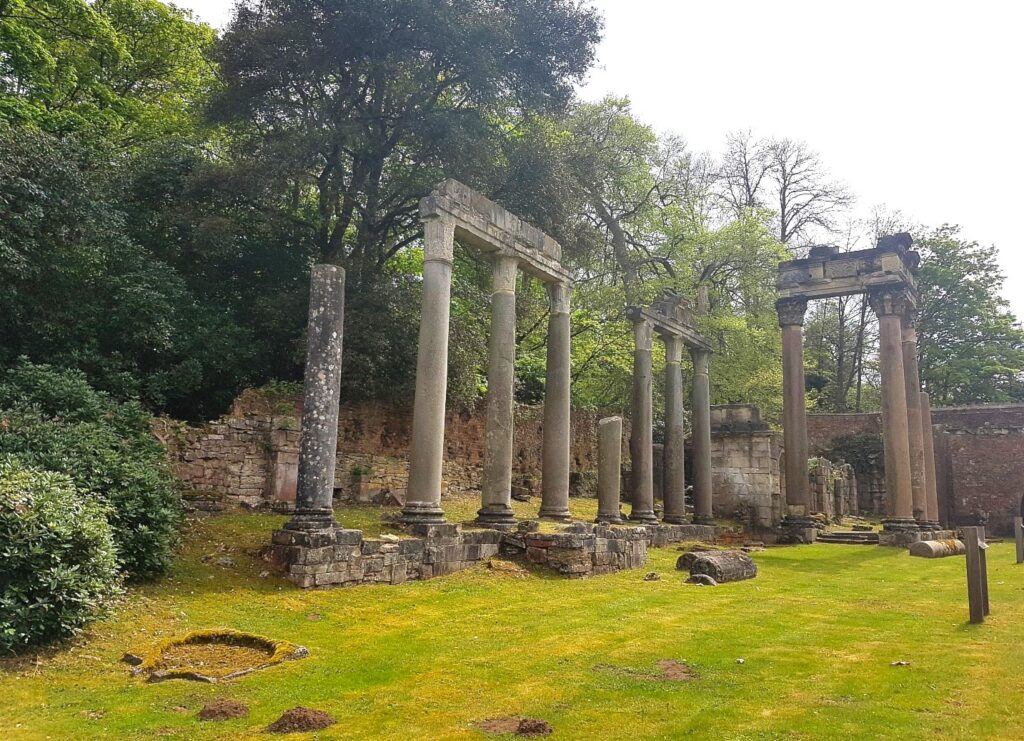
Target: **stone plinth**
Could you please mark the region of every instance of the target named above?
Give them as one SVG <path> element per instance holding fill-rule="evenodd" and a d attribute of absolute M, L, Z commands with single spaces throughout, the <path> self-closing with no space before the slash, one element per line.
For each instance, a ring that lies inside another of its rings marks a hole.
<path fill-rule="evenodd" d="M 955 532 L 951 530 L 887 530 L 883 529 L 879 534 L 879 546 L 906 548 L 916 542 L 922 541 L 949 540 L 955 538 Z"/>

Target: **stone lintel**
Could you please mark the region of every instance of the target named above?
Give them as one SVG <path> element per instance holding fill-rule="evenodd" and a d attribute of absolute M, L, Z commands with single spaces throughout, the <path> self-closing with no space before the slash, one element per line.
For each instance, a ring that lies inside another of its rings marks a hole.
<path fill-rule="evenodd" d="M 892 286 L 904 286 L 912 291 L 916 289 L 915 275 L 920 258 L 917 252 L 895 243 L 880 247 L 843 253 L 817 252 L 806 258 L 779 263 L 777 285 L 780 299 L 794 298 L 817 299 L 865 293 L 873 289 Z"/>
<path fill-rule="evenodd" d="M 662 335 L 679 337 L 688 348 L 693 348 L 710 352 L 712 348 L 710 342 L 697 330 L 696 326 L 684 323 L 640 307 L 631 306 L 627 308 L 627 316 L 634 322 L 648 321 L 654 330 Z"/>
<path fill-rule="evenodd" d="M 562 251 L 559 243 L 543 232 L 467 186 L 453 179 L 447 179 L 438 184 L 431 193 L 420 201 L 421 220 L 439 217 L 454 220 L 456 238 L 462 243 L 484 251 L 517 258 L 521 269 L 545 282 L 571 284 L 570 272 L 560 264 Z"/>

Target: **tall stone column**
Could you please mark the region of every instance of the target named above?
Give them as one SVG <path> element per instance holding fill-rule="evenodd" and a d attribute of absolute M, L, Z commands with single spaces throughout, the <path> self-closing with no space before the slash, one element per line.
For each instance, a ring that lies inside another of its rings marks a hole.
<path fill-rule="evenodd" d="M 902 334 L 902 316 L 908 308 L 908 297 L 903 289 L 882 289 L 869 293 L 869 300 L 872 308 L 878 317 L 880 338 L 879 357 L 881 374 L 883 431 L 888 514 L 885 527 L 890 530 L 914 530 L 917 526 L 913 516 L 909 431 L 908 424 L 905 371 L 903 361 Z"/>
<path fill-rule="evenodd" d="M 934 441 L 934 431 L 929 397 L 927 393 L 921 392 L 920 397 L 921 417 L 924 445 L 925 471 L 925 482 L 927 509 L 927 519 L 929 526 L 933 529 L 941 528 L 937 490 L 937 480 Z"/>
<path fill-rule="evenodd" d="M 809 517 L 808 452 L 802 330 L 807 304 L 805 299 L 781 299 L 776 303 L 782 335 L 783 387 L 783 439 L 785 452 L 786 500 L 789 518 L 802 519 Z"/>
<path fill-rule="evenodd" d="M 920 525 L 928 524 L 924 441 L 920 397 L 921 392 L 917 353 L 916 310 L 909 308 L 902 318 L 902 350 L 907 408 L 911 473 L 912 508 L 914 517 Z"/>
<path fill-rule="evenodd" d="M 569 486 L 571 399 L 570 334 L 570 302 L 571 288 L 564 284 L 549 284 L 548 289 L 550 308 L 547 351 L 542 453 L 542 500 L 539 515 L 543 518 L 562 520 L 571 519 L 568 506 Z"/>
<path fill-rule="evenodd" d="M 302 431 L 298 465 L 296 503 L 294 514 L 285 526 L 286 530 L 317 530 L 335 526 L 332 505 L 337 446 L 343 329 L 345 272 L 342 268 L 332 265 L 318 264 L 312 268 L 307 331 L 307 342 L 301 427 Z"/>
<path fill-rule="evenodd" d="M 665 440 L 663 452 L 663 474 L 662 495 L 664 507 L 663 520 L 667 523 L 682 524 L 687 522 L 685 507 L 684 418 L 681 362 L 683 342 L 679 336 L 663 335 L 666 352 L 665 381 Z"/>
<path fill-rule="evenodd" d="M 656 523 L 657 519 L 654 511 L 653 486 L 652 369 L 652 352 L 653 328 L 647 320 L 634 321 L 635 342 L 630 450 L 632 465 L 632 506 L 630 519 L 644 523 Z"/>
<path fill-rule="evenodd" d="M 622 418 L 617 416 L 601 419 L 598 424 L 598 513 L 596 521 L 618 524 L 623 522 L 620 507 L 621 466 L 622 444 Z"/>
<path fill-rule="evenodd" d="M 401 518 L 405 524 L 440 524 L 445 522 L 444 513 L 440 505 L 444 447 L 449 323 L 454 236 L 454 223 L 444 218 L 432 218 L 424 221 L 424 271 L 422 291 L 422 308 L 417 361 L 417 368 L 407 498 Z"/>
<path fill-rule="evenodd" d="M 711 423 L 709 369 L 710 352 L 694 348 L 690 350 L 694 371 L 692 402 L 694 486 L 694 522 L 700 524 L 709 524 L 713 522 L 713 485 L 711 459 Z"/>
<path fill-rule="evenodd" d="M 514 390 L 516 333 L 515 290 L 518 271 L 518 260 L 514 257 L 498 255 L 494 259 L 492 285 L 492 319 L 489 348 L 488 384 L 485 427 L 485 442 L 482 486 L 481 490 L 482 506 L 478 513 L 477 522 L 488 525 L 510 525 L 516 522 L 511 506 L 511 489 L 514 423 Z"/>

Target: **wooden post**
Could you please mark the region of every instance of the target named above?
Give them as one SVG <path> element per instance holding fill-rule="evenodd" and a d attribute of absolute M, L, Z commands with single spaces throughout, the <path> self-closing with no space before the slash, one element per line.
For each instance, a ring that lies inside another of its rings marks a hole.
<path fill-rule="evenodd" d="M 968 597 L 969 603 L 970 623 L 977 624 L 984 622 L 984 595 L 981 582 L 982 575 L 981 568 L 981 553 L 978 527 L 963 527 L 964 539 L 967 551 L 966 556 Z"/>
<path fill-rule="evenodd" d="M 1020 564 L 1024 563 L 1024 518 L 1020 517 L 1014 517 L 1014 529 L 1016 544 L 1016 563 Z"/>
<path fill-rule="evenodd" d="M 981 576 L 981 580 L 983 611 L 986 616 L 990 613 L 988 587 L 987 564 L 987 550 L 989 546 L 986 541 L 986 535 L 985 526 L 978 527 L 979 539 L 979 561 Z"/>

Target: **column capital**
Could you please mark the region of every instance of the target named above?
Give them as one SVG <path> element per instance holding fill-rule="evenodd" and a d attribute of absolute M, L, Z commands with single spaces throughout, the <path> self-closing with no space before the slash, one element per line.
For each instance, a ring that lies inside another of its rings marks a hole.
<path fill-rule="evenodd" d="M 666 351 L 666 363 L 680 363 L 682 358 L 682 353 L 683 343 L 682 338 L 676 335 L 667 334 L 663 334 L 662 339 L 664 343 Z"/>
<path fill-rule="evenodd" d="M 779 326 L 803 326 L 808 303 L 806 299 L 800 298 L 785 298 L 776 300 L 776 307 L 778 314 Z"/>
<path fill-rule="evenodd" d="M 905 334 L 905 339 L 907 330 L 912 331 L 916 340 L 916 327 L 919 317 L 919 312 L 916 306 L 912 305 L 911 304 L 901 316 L 902 324 Z"/>
<path fill-rule="evenodd" d="M 651 351 L 653 340 L 653 328 L 650 322 L 645 319 L 634 321 L 634 333 L 637 350 Z"/>
<path fill-rule="evenodd" d="M 572 290 L 571 286 L 566 283 L 548 283 L 546 286 L 549 299 L 550 313 L 555 314 L 563 313 L 567 315 L 570 311 L 570 302 Z"/>
<path fill-rule="evenodd" d="M 455 225 L 454 220 L 438 216 L 432 216 L 422 220 L 424 231 L 424 261 L 439 261 L 453 263 L 454 247 L 454 231 Z"/>
<path fill-rule="evenodd" d="M 515 292 L 519 261 L 516 257 L 498 254 L 493 258 L 492 289 L 495 292 L 504 292 L 513 293 Z"/>
<path fill-rule="evenodd" d="M 693 364 L 695 374 L 700 375 L 707 375 L 709 362 L 711 353 L 708 350 L 700 348 L 690 348 L 689 350 Z"/>
<path fill-rule="evenodd" d="M 875 289 L 868 292 L 868 299 L 870 307 L 879 318 L 886 316 L 898 316 L 902 318 L 911 310 L 915 308 L 912 297 L 905 287 L 900 286 Z"/>

